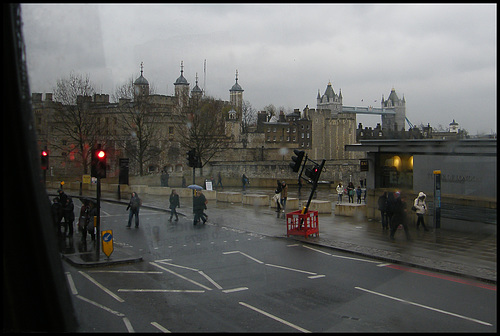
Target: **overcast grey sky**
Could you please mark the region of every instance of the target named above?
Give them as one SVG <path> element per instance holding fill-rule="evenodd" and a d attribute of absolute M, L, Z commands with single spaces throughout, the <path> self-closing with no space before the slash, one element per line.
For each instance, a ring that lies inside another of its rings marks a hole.
<path fill-rule="evenodd" d="M 107 4 L 74 5 L 70 4 L 23 4 L 22 11 L 31 92 L 52 92 L 58 79 L 68 77 L 71 72 L 90 76 L 100 92 L 112 94 L 116 87 L 140 76 L 140 63 L 144 62 L 144 76 L 159 94 L 173 95 L 175 80 L 180 76 L 180 62 L 184 61 L 184 75 L 193 88 L 197 72 L 200 87 L 213 97 L 229 100 L 229 90 L 235 82 L 235 71 L 239 73 L 239 83 L 244 90 L 244 97 L 257 111 L 270 104 L 289 109 L 315 108 L 318 89 L 322 95 L 330 81 L 336 93 L 342 92 L 344 105 L 380 107 L 381 96 L 387 98 L 393 87 L 400 98 L 405 96 L 407 116 L 412 123 L 446 127 L 454 120 L 471 134 L 497 132 L 497 4 L 403 4 L 399 5 L 385 4 L 297 4 L 279 5 L 251 4 L 243 5 L 221 4 Z M 380 118 L 358 116 L 358 122 L 374 127 Z"/>

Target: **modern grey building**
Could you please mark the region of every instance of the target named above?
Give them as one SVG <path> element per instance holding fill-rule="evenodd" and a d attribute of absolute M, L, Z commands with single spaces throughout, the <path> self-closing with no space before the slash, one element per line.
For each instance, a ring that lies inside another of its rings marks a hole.
<path fill-rule="evenodd" d="M 359 144 L 346 145 L 346 151 L 357 151 L 366 153 L 366 158 L 362 159 L 367 176 L 367 216 L 375 219 L 379 218 L 376 202 L 379 196 L 385 191 L 402 190 L 410 203 L 420 190 L 427 194 L 431 205 L 434 195 L 435 171 L 440 172 L 442 201 L 451 209 L 462 207 L 470 207 L 481 213 L 481 209 L 496 210 L 497 196 L 497 139 L 436 140 L 432 139 L 421 140 L 364 140 Z M 486 220 L 496 225 L 496 215 L 494 220 Z"/>

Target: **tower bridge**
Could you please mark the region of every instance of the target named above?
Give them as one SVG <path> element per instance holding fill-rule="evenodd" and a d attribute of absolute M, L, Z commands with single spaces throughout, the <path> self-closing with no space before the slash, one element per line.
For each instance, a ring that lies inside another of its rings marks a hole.
<path fill-rule="evenodd" d="M 345 113 L 365 114 L 366 115 L 395 115 L 396 113 L 395 109 L 393 107 L 391 108 L 379 108 L 371 106 L 342 106 L 342 112 Z"/>

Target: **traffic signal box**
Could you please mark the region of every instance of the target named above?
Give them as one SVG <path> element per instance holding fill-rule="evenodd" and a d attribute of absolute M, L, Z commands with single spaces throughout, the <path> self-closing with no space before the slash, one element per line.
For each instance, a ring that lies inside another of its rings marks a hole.
<path fill-rule="evenodd" d="M 296 156 L 292 156 L 292 162 L 289 164 L 293 171 L 294 172 L 298 172 L 300 169 L 305 153 L 304 151 L 300 151 L 296 149 L 294 149 L 294 154 L 295 152 Z"/>
<path fill-rule="evenodd" d="M 49 154 L 47 150 L 42 150 L 41 153 L 41 169 L 43 170 L 47 170 L 49 166 Z"/>
<path fill-rule="evenodd" d="M 189 167 L 200 168 L 202 167 L 201 160 L 201 158 L 197 155 L 196 154 L 196 149 L 193 148 L 187 152 L 188 157 L 187 158 Z"/>
<path fill-rule="evenodd" d="M 92 177 L 101 178 L 106 178 L 107 155 L 106 151 L 100 148 L 98 148 L 92 152 L 91 169 L 91 175 Z"/>
<path fill-rule="evenodd" d="M 305 173 L 305 174 L 313 183 L 318 181 L 320 172 L 320 168 L 319 165 L 315 164 L 314 166 L 306 168 Z"/>

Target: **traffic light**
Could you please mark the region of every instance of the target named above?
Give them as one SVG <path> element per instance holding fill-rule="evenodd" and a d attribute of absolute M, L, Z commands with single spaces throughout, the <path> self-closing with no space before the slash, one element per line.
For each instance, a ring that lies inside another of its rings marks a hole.
<path fill-rule="evenodd" d="M 293 171 L 294 172 L 298 172 L 301 166 L 305 153 L 304 151 L 300 151 L 296 149 L 294 149 L 294 154 L 295 152 L 296 156 L 292 156 L 292 162 L 289 164 Z"/>
<path fill-rule="evenodd" d="M 191 167 L 195 167 L 197 159 L 195 154 L 196 150 L 194 149 L 192 149 L 187 152 L 188 157 L 187 158 L 188 162 L 188 166 Z"/>
<path fill-rule="evenodd" d="M 310 167 L 306 168 L 305 173 L 306 176 L 313 182 L 317 181 L 317 180 L 319 177 L 320 173 L 320 169 L 319 165 L 316 164 L 312 167 Z"/>
<path fill-rule="evenodd" d="M 41 153 L 41 169 L 43 170 L 47 170 L 49 166 L 49 154 L 47 150 L 42 150 Z"/>
<path fill-rule="evenodd" d="M 194 148 L 187 152 L 188 157 L 187 158 L 189 167 L 200 168 L 202 167 L 201 158 L 200 156 L 196 155 L 196 148 L 195 150 Z"/>
<path fill-rule="evenodd" d="M 91 176 L 99 178 L 106 178 L 107 155 L 106 151 L 100 148 L 98 148 L 92 152 L 91 169 Z"/>

